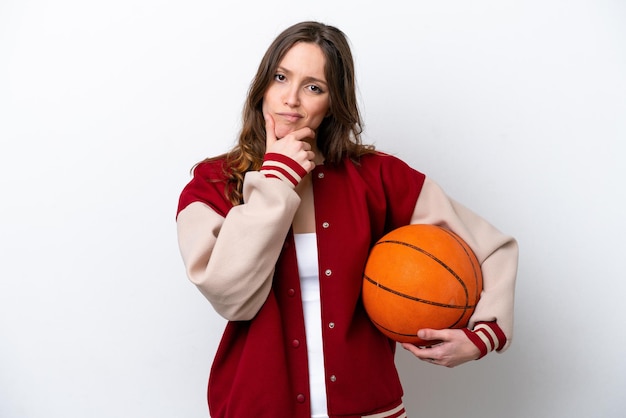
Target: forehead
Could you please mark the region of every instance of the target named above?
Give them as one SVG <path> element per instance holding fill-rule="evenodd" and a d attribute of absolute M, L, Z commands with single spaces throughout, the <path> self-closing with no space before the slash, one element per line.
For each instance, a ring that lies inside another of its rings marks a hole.
<path fill-rule="evenodd" d="M 312 43 L 298 42 L 290 48 L 279 63 L 279 67 L 286 70 L 303 75 L 317 78 L 324 79 L 324 74 L 326 59 L 320 47 L 316 44 Z"/>

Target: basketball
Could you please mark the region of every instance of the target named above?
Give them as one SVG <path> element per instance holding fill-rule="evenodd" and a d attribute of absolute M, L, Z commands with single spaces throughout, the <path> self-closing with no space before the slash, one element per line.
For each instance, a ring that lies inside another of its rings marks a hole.
<path fill-rule="evenodd" d="M 432 345 L 437 342 L 421 340 L 417 336 L 417 331 L 423 328 L 442 329 L 466 327 L 482 292 L 482 274 L 478 260 L 468 245 L 458 236 L 449 230 L 435 225 L 416 224 L 401 227 L 390 232 L 377 241 L 370 252 L 365 266 L 362 293 L 364 307 L 373 324 L 386 336 L 398 342 L 407 342 L 422 346 Z"/>

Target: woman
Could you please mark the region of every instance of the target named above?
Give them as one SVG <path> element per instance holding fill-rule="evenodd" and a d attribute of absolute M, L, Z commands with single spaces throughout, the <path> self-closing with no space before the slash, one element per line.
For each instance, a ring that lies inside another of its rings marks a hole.
<path fill-rule="evenodd" d="M 243 125 L 237 145 L 227 154 L 200 162 L 194 169 L 194 176 L 181 194 L 177 218 L 179 245 L 188 276 L 220 314 L 228 320 L 209 378 L 208 399 L 211 417 L 405 417 L 402 389 L 394 363 L 395 344 L 380 333 L 367 318 L 360 297 L 363 269 L 371 246 L 385 233 L 409 223 L 437 224 L 453 230 L 471 246 L 482 264 L 484 291 L 467 330 L 415 330 L 422 339 L 443 341 L 429 349 L 402 344 L 420 359 L 449 368 L 480 357 L 493 350 L 503 351 L 511 342 L 514 283 L 517 269 L 517 243 L 450 198 L 430 179 L 399 160 L 360 143 L 361 120 L 357 105 L 352 55 L 345 35 L 334 27 L 315 22 L 302 22 L 283 31 L 268 48 L 250 88 L 243 113 Z"/>

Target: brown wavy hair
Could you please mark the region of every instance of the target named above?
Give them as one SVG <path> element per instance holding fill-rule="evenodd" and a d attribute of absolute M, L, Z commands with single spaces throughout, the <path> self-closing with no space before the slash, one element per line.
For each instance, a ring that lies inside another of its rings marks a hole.
<path fill-rule="evenodd" d="M 227 185 L 225 193 L 234 206 L 242 202 L 243 179 L 246 172 L 260 169 L 266 149 L 265 123 L 262 111 L 263 96 L 274 78 L 276 69 L 284 56 L 293 45 L 300 42 L 313 43 L 320 47 L 325 57 L 325 75 L 329 90 L 330 102 L 329 115 L 322 121 L 317 131 L 317 146 L 325 158 L 325 164 L 337 164 L 346 157 L 356 161 L 363 155 L 374 152 L 374 146 L 361 144 L 362 122 L 357 102 L 354 64 L 352 54 L 347 38 L 344 33 L 335 27 L 312 21 L 305 21 L 291 26 L 278 35 L 269 47 L 261 61 L 256 74 L 250 85 L 242 116 L 243 122 L 237 144 L 227 153 L 207 160 L 225 159 L 224 169 Z"/>

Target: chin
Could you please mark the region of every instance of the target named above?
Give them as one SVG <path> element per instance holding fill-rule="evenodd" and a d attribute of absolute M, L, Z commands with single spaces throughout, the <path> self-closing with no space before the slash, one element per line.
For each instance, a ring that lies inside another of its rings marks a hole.
<path fill-rule="evenodd" d="M 298 128 L 291 126 L 277 126 L 279 127 L 275 127 L 275 134 L 278 139 L 282 138 L 286 136 L 292 132 L 298 129 Z"/>

